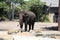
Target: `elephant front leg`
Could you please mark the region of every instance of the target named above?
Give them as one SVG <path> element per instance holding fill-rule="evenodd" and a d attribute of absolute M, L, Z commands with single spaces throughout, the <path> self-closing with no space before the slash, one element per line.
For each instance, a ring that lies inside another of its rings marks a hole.
<path fill-rule="evenodd" d="M 23 25 L 20 25 L 21 31 L 22 32 Z"/>
<path fill-rule="evenodd" d="M 23 24 L 24 23 L 20 23 L 21 32 L 22 32 Z"/>
<path fill-rule="evenodd" d="M 27 31 L 27 22 L 25 22 L 25 31 Z"/>

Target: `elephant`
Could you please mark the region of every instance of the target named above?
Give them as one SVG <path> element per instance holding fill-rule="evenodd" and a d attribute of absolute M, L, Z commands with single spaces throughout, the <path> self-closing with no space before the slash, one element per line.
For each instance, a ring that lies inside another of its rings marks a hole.
<path fill-rule="evenodd" d="M 25 25 L 24 31 L 27 31 L 27 25 L 29 25 L 29 28 L 28 33 L 30 30 L 34 30 L 34 27 L 36 15 L 31 11 L 21 11 L 17 12 L 19 13 L 19 23 L 21 30 L 23 27 L 23 22 Z M 22 30 L 21 31 L 22 33 Z"/>

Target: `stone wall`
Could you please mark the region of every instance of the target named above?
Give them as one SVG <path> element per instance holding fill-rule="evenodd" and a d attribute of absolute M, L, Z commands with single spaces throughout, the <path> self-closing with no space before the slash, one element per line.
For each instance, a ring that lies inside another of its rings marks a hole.
<path fill-rule="evenodd" d="M 49 19 L 52 24 L 54 21 L 54 15 L 56 14 L 52 13 L 49 13 Z"/>

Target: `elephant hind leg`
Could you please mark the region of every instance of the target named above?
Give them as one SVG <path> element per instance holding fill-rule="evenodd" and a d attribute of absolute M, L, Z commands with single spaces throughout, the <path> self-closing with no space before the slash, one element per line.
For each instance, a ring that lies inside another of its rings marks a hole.
<path fill-rule="evenodd" d="M 28 33 L 31 29 L 31 24 L 29 24 L 29 28 Z"/>
<path fill-rule="evenodd" d="M 32 30 L 34 30 L 34 21 L 32 24 Z"/>

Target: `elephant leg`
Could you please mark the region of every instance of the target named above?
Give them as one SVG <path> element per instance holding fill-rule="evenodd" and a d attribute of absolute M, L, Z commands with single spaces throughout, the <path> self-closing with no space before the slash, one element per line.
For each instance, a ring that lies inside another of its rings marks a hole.
<path fill-rule="evenodd" d="M 25 23 L 25 31 L 27 31 L 27 23 Z"/>
<path fill-rule="evenodd" d="M 34 30 L 34 21 L 32 24 L 32 30 Z"/>
<path fill-rule="evenodd" d="M 29 24 L 29 28 L 28 33 L 31 29 L 31 24 Z"/>
<path fill-rule="evenodd" d="M 20 25 L 21 31 L 22 32 L 23 25 Z"/>
<path fill-rule="evenodd" d="M 21 30 L 23 27 L 23 25 L 20 25 Z"/>
<path fill-rule="evenodd" d="M 23 24 L 24 23 L 20 23 L 21 32 L 22 32 Z"/>

